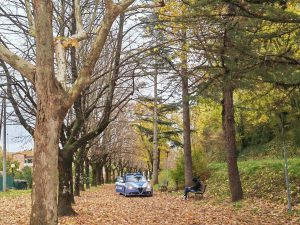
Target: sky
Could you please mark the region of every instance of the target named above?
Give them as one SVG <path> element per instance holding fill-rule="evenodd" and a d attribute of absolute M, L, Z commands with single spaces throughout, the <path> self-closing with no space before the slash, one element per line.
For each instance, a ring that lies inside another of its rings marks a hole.
<path fill-rule="evenodd" d="M 24 150 L 32 149 L 33 144 L 33 140 L 31 136 L 27 131 L 23 128 L 15 117 L 13 117 L 13 121 L 11 116 L 12 112 L 12 108 L 9 102 L 7 101 L 7 111 L 6 132 L 6 148 L 8 152 L 16 152 Z M 3 150 L 3 141 L 4 137 L 3 130 L 3 126 L 0 126 L 2 130 L 1 129 L 0 145 Z M 2 104 L 0 104 L 0 109 L 2 106 Z"/>
<path fill-rule="evenodd" d="M 33 140 L 29 134 L 22 126 L 18 125 L 7 125 L 6 139 L 6 148 L 8 152 L 16 152 L 24 150 L 32 149 L 33 144 Z M 3 130 L 1 133 L 1 144 L 0 144 L 3 150 Z"/>

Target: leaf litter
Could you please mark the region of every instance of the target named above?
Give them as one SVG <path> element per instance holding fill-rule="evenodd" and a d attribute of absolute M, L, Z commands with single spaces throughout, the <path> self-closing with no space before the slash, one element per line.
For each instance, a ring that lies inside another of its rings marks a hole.
<path fill-rule="evenodd" d="M 155 192 L 153 197 L 125 197 L 116 193 L 113 185 L 104 185 L 97 188 L 93 188 L 87 191 L 81 192 L 81 196 L 74 199 L 76 203 L 73 206 L 78 215 L 71 217 L 63 217 L 59 218 L 59 225 L 145 225 L 158 225 L 163 224 L 170 225 L 235 224 L 260 224 L 276 225 L 289 224 L 300 224 L 300 219 L 299 208 L 297 213 L 288 214 L 286 210 L 286 205 L 280 205 L 261 199 L 247 199 L 237 203 L 232 203 L 228 200 L 221 200 L 209 195 L 205 195 L 203 199 L 199 200 L 192 198 L 185 201 L 179 193 L 165 193 Z M 0 197 L 0 225 L 24 225 L 29 224 L 30 212 L 30 195 L 24 195 L 13 198 L 9 197 Z"/>

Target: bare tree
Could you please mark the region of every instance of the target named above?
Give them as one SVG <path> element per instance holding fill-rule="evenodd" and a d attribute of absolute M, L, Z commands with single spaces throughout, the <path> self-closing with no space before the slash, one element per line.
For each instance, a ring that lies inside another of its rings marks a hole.
<path fill-rule="evenodd" d="M 134 0 L 125 0 L 118 4 L 116 4 L 109 0 L 105 0 L 105 10 L 102 21 L 89 53 L 81 68 L 77 79 L 72 87 L 66 88 L 63 81 L 66 72 L 63 68 L 65 65 L 64 56 L 59 64 L 63 69 L 58 68 L 57 73 L 55 72 L 54 59 L 55 46 L 59 49 L 56 53 L 56 57 L 59 58 L 59 51 L 64 52 L 63 44 L 66 44 L 66 41 L 79 42 L 87 37 L 86 32 L 82 29 L 80 10 L 80 2 L 76 0 L 77 35 L 64 39 L 58 39 L 54 43 L 52 26 L 53 10 L 53 2 L 49 0 L 45 1 L 33 0 L 34 22 L 34 31 L 36 42 L 36 66 L 28 61 L 17 55 L 0 43 L 0 58 L 14 68 L 19 71 L 21 75 L 28 79 L 35 88 L 37 96 L 37 114 L 34 135 L 34 146 L 35 152 L 34 157 L 32 205 L 31 220 L 31 224 L 57 224 L 57 200 L 58 170 L 58 149 L 60 129 L 67 111 L 78 97 L 83 89 L 91 83 L 91 76 L 99 56 L 105 43 L 108 34 L 112 25 L 116 18 L 134 2 Z M 28 10 L 30 19 L 30 10 Z"/>

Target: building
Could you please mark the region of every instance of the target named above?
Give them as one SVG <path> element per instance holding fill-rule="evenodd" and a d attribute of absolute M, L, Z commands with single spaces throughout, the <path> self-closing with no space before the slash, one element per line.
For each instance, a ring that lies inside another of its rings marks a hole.
<path fill-rule="evenodd" d="M 19 170 L 21 170 L 26 166 L 31 167 L 32 169 L 33 165 L 33 157 L 34 155 L 32 150 L 24 150 L 26 151 L 22 151 L 14 153 L 13 154 L 13 160 L 15 160 L 19 162 Z"/>

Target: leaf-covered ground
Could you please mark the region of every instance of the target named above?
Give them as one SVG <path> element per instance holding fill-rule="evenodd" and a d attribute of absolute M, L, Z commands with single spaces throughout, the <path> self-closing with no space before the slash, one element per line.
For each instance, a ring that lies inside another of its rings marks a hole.
<path fill-rule="evenodd" d="M 59 219 L 59 224 L 84 224 L 89 225 L 130 224 L 135 225 L 150 224 L 170 224 L 174 225 L 179 224 L 187 225 L 210 224 L 284 224 L 300 224 L 300 216 L 298 213 L 286 214 L 286 205 L 279 205 L 257 199 L 249 199 L 233 204 L 228 201 L 212 199 L 207 196 L 202 200 L 196 200 L 192 198 L 186 201 L 182 200 L 181 196 L 177 194 L 167 193 L 157 193 L 152 197 L 126 197 L 116 194 L 113 185 L 106 185 L 99 188 L 94 188 L 88 191 L 82 193 L 81 197 L 77 197 L 74 207 L 79 215 L 74 217 L 63 217 Z M 30 195 L 27 194 L 19 196 L 0 196 L 0 225 L 19 224 L 21 225 L 29 223 L 30 207 Z"/>

